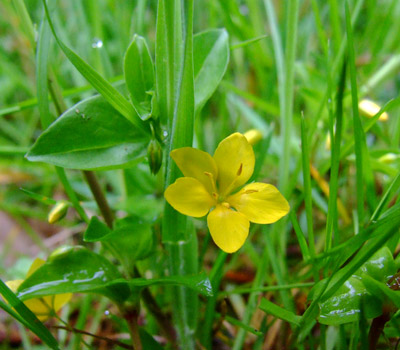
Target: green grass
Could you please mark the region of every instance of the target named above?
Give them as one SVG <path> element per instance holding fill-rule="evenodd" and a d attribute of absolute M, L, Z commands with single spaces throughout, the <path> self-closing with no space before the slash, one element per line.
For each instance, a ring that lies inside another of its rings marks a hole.
<path fill-rule="evenodd" d="M 118 274 L 102 290 L 96 280 L 74 297 L 56 323 L 68 328 L 64 331 L 43 327 L 9 290 L 3 286 L 1 306 L 13 319 L 37 334 L 49 346 L 69 349 L 98 348 L 101 341 L 96 334 L 112 339 L 123 333 L 123 342 L 147 349 L 243 349 L 284 348 L 295 349 L 394 348 L 400 333 L 397 321 L 398 292 L 383 285 L 398 267 L 400 208 L 399 200 L 400 132 L 399 80 L 400 54 L 398 43 L 400 4 L 395 0 L 319 0 L 129 1 L 61 0 L 49 2 L 46 12 L 42 0 L 0 2 L 0 184 L 1 236 L 0 268 L 1 282 L 23 277 L 30 265 L 25 258 L 46 257 L 61 245 L 82 245 L 118 267 Z M 168 154 L 173 149 L 192 145 L 212 154 L 220 141 L 232 133 L 254 128 L 261 130 L 263 138 L 254 148 L 257 163 L 251 180 L 275 184 L 288 200 L 292 211 L 274 225 L 251 225 L 249 238 L 238 252 L 228 256 L 217 248 L 210 237 L 205 218 L 195 219 L 179 214 L 163 200 L 164 189 L 182 175 Z M 353 301 L 359 316 L 349 321 L 339 312 L 339 318 L 325 322 L 319 311 L 341 292 L 361 267 L 374 266 L 359 278 L 364 292 L 375 302 Z M 77 103 L 97 93 L 103 96 L 121 118 L 105 130 L 97 125 L 108 118 L 99 111 L 91 120 L 74 116 Z M 12 324 L 0 349 L 9 346 L 11 327 L 17 329 L 21 348 L 43 349 L 33 341 L 32 333 Z M 66 199 L 70 207 L 66 217 L 52 226 L 45 220 L 55 202 Z M 150 139 L 163 149 L 148 151 L 164 153 L 160 173 L 151 175 L 148 162 L 159 162 L 159 153 L 145 154 Z M 364 97 L 375 101 L 382 110 L 368 119 L 357 106 Z M 382 302 L 387 320 L 382 333 L 374 334 L 378 317 L 369 306 Z M 128 280 L 144 277 L 177 284 L 150 284 L 144 289 L 133 282 L 123 283 L 120 276 Z M 133 84 L 142 73 L 155 79 L 152 91 Z M 48 127 L 66 110 L 75 123 Z M 124 55 L 136 33 L 139 45 L 131 49 L 138 57 Z M 379 269 L 370 260 L 377 251 L 384 264 Z M 49 163 L 31 162 L 23 156 L 30 150 L 31 159 L 38 156 Z M 125 70 L 133 69 L 132 84 L 125 85 Z M 129 95 L 138 90 L 147 99 L 145 104 Z M 98 236 L 85 243 L 87 225 Z M 97 165 L 77 171 L 71 164 L 85 164 Z M 200 284 L 187 289 L 188 275 Z M 76 333 L 70 326 L 92 333 L 95 337 Z M 225 28 L 201 36 L 192 35 L 215 28 Z M 203 290 L 210 284 L 215 291 L 212 297 Z M 101 219 L 98 227 L 89 219 L 94 215 Z M 390 115 L 387 121 L 378 120 L 383 111 Z M 67 259 L 68 252 L 49 259 Z M 130 293 L 127 301 L 117 287 Z M 202 39 L 202 51 L 193 53 L 197 46 Z M 150 58 L 141 45 L 145 42 L 149 49 Z M 388 247 L 390 258 L 383 252 L 382 247 Z M 139 234 L 123 240 L 131 232 Z M 62 270 L 53 276 L 62 278 Z"/>

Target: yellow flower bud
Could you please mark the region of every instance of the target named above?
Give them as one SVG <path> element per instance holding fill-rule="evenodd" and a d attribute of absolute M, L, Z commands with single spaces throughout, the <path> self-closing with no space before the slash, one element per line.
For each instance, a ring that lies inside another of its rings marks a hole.
<path fill-rule="evenodd" d="M 247 140 L 251 145 L 253 145 L 259 142 L 263 137 L 262 133 L 257 129 L 253 129 L 249 130 L 243 134 Z"/>
<path fill-rule="evenodd" d="M 380 157 L 379 158 L 378 160 L 380 163 L 391 164 L 396 160 L 400 157 L 399 156 L 393 153 L 386 153 L 386 154 Z"/>
<path fill-rule="evenodd" d="M 365 116 L 369 118 L 373 117 L 380 111 L 381 107 L 374 102 L 370 100 L 366 99 L 362 99 L 364 100 L 360 101 L 358 106 L 361 113 Z M 379 120 L 382 121 L 387 121 L 389 117 L 387 113 L 385 112 L 380 115 Z"/>
<path fill-rule="evenodd" d="M 327 136 L 325 142 L 325 149 L 328 151 L 332 150 L 331 149 L 331 139 L 330 134 L 328 131 Z"/>
<path fill-rule="evenodd" d="M 48 215 L 48 222 L 51 224 L 55 223 L 61 220 L 66 214 L 68 210 L 69 204 L 67 201 L 59 201 L 51 210 Z"/>

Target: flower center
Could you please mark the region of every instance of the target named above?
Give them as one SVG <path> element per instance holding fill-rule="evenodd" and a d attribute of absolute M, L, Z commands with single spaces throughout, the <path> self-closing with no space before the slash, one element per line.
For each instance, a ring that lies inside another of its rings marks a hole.
<path fill-rule="evenodd" d="M 227 202 L 223 202 L 220 204 L 228 209 L 230 208 L 230 204 Z"/>
<path fill-rule="evenodd" d="M 228 208 L 230 208 L 229 204 L 225 201 L 225 199 L 234 189 L 235 184 L 236 186 L 236 182 L 237 178 L 241 176 L 243 169 L 243 163 L 240 163 L 238 170 L 237 170 L 235 178 L 233 179 L 229 185 L 222 194 L 220 193 L 219 192 L 217 187 L 216 180 L 213 173 L 208 172 L 204 172 L 204 173 L 208 178 L 210 181 L 212 191 L 211 194 L 214 199 L 219 203 L 220 203 Z"/>

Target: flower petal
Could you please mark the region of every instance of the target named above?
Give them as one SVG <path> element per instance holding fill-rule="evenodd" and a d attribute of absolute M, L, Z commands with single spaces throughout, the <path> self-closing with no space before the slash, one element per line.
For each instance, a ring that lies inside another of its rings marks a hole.
<path fill-rule="evenodd" d="M 65 304 L 69 302 L 72 297 L 72 293 L 65 293 L 63 294 L 59 294 L 54 296 L 54 309 L 56 312 L 60 310 Z"/>
<path fill-rule="evenodd" d="M 8 287 L 10 289 L 15 293 L 16 293 L 19 287 L 24 281 L 25 280 L 19 279 L 18 280 L 14 280 L 8 281 L 5 283 Z"/>
<path fill-rule="evenodd" d="M 189 147 L 185 147 L 173 150 L 170 154 L 172 159 L 174 160 L 178 167 L 182 172 L 185 177 L 190 177 L 195 178 L 201 182 L 210 193 L 214 192 L 215 185 L 216 179 L 217 181 L 218 171 L 217 166 L 212 156 L 206 152 L 196 149 Z"/>
<path fill-rule="evenodd" d="M 214 154 L 214 159 L 218 168 L 218 177 L 219 191 L 222 196 L 226 195 L 236 188 L 246 183 L 252 175 L 254 169 L 255 159 L 253 149 L 247 140 L 246 137 L 239 133 L 235 133 L 221 141 Z"/>
<path fill-rule="evenodd" d="M 243 214 L 252 222 L 260 224 L 269 224 L 275 222 L 288 213 L 290 207 L 286 199 L 282 195 L 277 188 L 270 184 L 258 183 L 253 183 L 246 186 L 237 193 L 227 198 L 227 202 L 237 210 Z"/>
<path fill-rule="evenodd" d="M 34 298 L 24 301 L 24 304 L 37 316 L 40 321 L 44 321 L 48 319 L 51 315 L 51 310 L 58 311 L 71 299 L 72 295 L 71 293 L 65 293 L 61 294 L 49 296 L 45 296 L 41 298 Z M 24 280 L 19 280 L 7 281 L 6 284 L 15 294 Z M 31 274 L 39 267 L 44 264 L 44 260 L 37 258 L 31 266 L 27 276 Z"/>
<path fill-rule="evenodd" d="M 241 248 L 247 238 L 249 231 L 249 220 L 242 214 L 226 207 L 223 205 L 217 205 L 215 209 L 211 211 L 207 218 L 208 226 L 212 237 L 215 243 L 219 248 L 228 253 L 232 253 Z"/>
<path fill-rule="evenodd" d="M 183 177 L 178 179 L 166 189 L 164 195 L 169 204 L 176 210 L 185 215 L 196 217 L 201 217 L 207 214 L 211 207 L 215 205 L 215 201 L 208 191 L 205 188 L 201 182 L 194 178 L 188 177 Z"/>
<path fill-rule="evenodd" d="M 35 298 L 27 300 L 23 303 L 37 316 L 39 320 L 43 321 L 47 319 L 52 315 L 52 311 L 57 312 L 71 299 L 72 295 L 71 293 L 66 293 L 62 294 L 48 296 L 45 296 L 41 298 Z"/>
<path fill-rule="evenodd" d="M 40 258 L 36 258 L 33 262 L 29 269 L 27 273 L 26 278 L 30 277 L 36 270 L 42 266 L 45 262 L 44 260 Z"/>

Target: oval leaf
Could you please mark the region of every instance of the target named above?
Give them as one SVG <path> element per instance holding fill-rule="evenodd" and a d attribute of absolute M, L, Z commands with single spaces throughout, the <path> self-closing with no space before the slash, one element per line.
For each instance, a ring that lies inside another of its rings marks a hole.
<path fill-rule="evenodd" d="M 334 325 L 357 321 L 361 313 L 361 308 L 364 308 L 363 312 L 366 318 L 373 318 L 379 316 L 382 312 L 382 300 L 384 300 L 384 295 L 382 291 L 386 291 L 386 296 L 394 292 L 382 282 L 386 282 L 397 270 L 392 254 L 387 246 L 380 249 L 367 261 L 330 297 L 325 301 L 320 304 L 320 311 L 319 322 L 323 324 Z M 378 289 L 383 286 L 384 288 Z"/>
<path fill-rule="evenodd" d="M 124 63 L 124 70 L 126 85 L 130 94 L 131 100 L 137 112 L 142 119 L 145 120 L 151 116 L 151 105 L 152 95 L 151 91 L 154 90 L 154 67 L 147 44 L 144 38 L 135 34 L 133 39 L 125 54 Z"/>
<path fill-rule="evenodd" d="M 107 226 L 95 217 L 93 217 L 90 222 L 88 227 L 84 235 L 84 240 L 88 242 L 100 241 L 109 245 L 113 253 L 125 266 L 132 268 L 135 262 L 146 258 L 153 252 L 155 243 L 152 230 L 149 224 L 138 222 L 138 220 L 130 217 L 122 219 L 116 221 L 114 229 L 110 230 Z"/>
<path fill-rule="evenodd" d="M 397 268 L 391 252 L 389 248 L 385 246 L 377 251 L 368 261 L 361 266 L 359 270 L 355 272 L 355 275 L 362 276 L 365 274 L 379 281 L 386 282 L 389 276 L 393 275 L 397 272 Z"/>
<path fill-rule="evenodd" d="M 213 291 L 210 280 L 204 272 L 198 274 L 192 275 L 172 276 L 168 276 L 160 278 L 150 279 L 140 278 L 136 278 L 129 280 L 116 280 L 107 284 L 110 286 L 114 286 L 117 288 L 124 285 L 129 285 L 133 293 L 139 291 L 140 289 L 155 285 L 171 285 L 184 286 L 193 290 L 203 295 L 208 297 L 213 296 Z"/>
<path fill-rule="evenodd" d="M 45 264 L 44 264 L 22 283 L 18 290 L 18 296 L 23 300 L 50 295 L 66 293 L 91 292 L 102 294 L 117 302 L 121 302 L 128 298 L 130 292 L 128 286 L 120 283 L 118 288 L 106 285 L 115 280 L 120 280 L 122 276 L 114 265 L 113 265 L 105 258 L 83 247 L 77 246 L 64 249 L 59 253 L 51 256 Z"/>
<path fill-rule="evenodd" d="M 131 165 L 145 155 L 145 147 L 148 141 L 147 137 L 141 133 L 127 120 L 99 95 L 82 101 L 69 109 L 44 131 L 27 154 L 27 158 L 31 161 L 40 161 L 66 168 L 77 169 L 102 169 L 119 168 Z"/>
<path fill-rule="evenodd" d="M 213 29 L 195 35 L 193 39 L 194 78 L 195 112 L 197 114 L 212 95 L 218 86 L 224 75 L 228 65 L 230 49 L 229 48 L 229 39 L 227 31 L 224 29 Z"/>
<path fill-rule="evenodd" d="M 382 304 L 379 299 L 370 295 L 359 277 L 354 276 L 349 278 L 334 294 L 334 295 L 324 302 L 320 304 L 320 314 L 318 319 L 320 323 L 330 325 L 337 325 L 356 321 L 359 319 L 362 307 L 364 307 L 364 314 L 366 318 L 374 318 L 378 316 L 382 313 Z"/>

